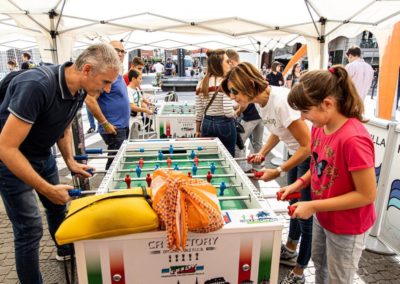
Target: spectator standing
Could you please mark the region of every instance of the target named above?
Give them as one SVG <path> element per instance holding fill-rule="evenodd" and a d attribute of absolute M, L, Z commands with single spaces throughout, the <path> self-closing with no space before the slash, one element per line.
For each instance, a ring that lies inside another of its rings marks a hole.
<path fill-rule="evenodd" d="M 301 74 L 301 64 L 299 63 L 295 63 L 293 67 L 291 72 L 287 77 L 286 83 L 288 88 L 291 89 L 297 82 L 298 84 Z"/>
<path fill-rule="evenodd" d="M 363 102 L 371 87 L 374 74 L 373 68 L 361 58 L 361 49 L 357 46 L 351 46 L 346 53 L 349 62 L 346 66 L 346 69 L 353 82 Z"/>
<path fill-rule="evenodd" d="M 145 113 L 149 115 L 153 114 L 152 110 L 148 108 L 150 102 L 146 100 L 143 96 L 141 91 L 139 88 L 142 78 L 142 74 L 136 70 L 130 70 L 128 73 L 128 78 L 129 76 L 130 83 L 127 87 L 128 94 L 130 103 L 131 114 L 132 120 L 131 118 L 130 139 L 139 139 L 139 132 L 144 125 L 142 120 L 140 114 Z"/>
<path fill-rule="evenodd" d="M 280 62 L 276 61 L 275 60 L 272 64 L 271 71 L 266 77 L 267 81 L 268 81 L 269 85 L 274 86 L 283 86 L 284 84 L 284 79 L 282 74 L 281 71 L 280 73 L 282 64 Z"/>
<path fill-rule="evenodd" d="M 141 73 L 142 73 L 143 69 L 145 65 L 145 64 L 142 58 L 135 56 L 132 60 L 130 70 L 136 70 Z M 130 82 L 129 81 L 128 75 L 129 71 L 127 73 L 123 75 L 123 78 L 127 86 Z"/>
<path fill-rule="evenodd" d="M 11 72 L 13 71 L 17 71 L 17 65 L 15 61 L 13 60 L 9 60 L 7 63 L 9 71 Z"/>
<path fill-rule="evenodd" d="M 168 76 L 172 76 L 173 74 L 174 68 L 173 63 L 170 57 L 169 59 L 168 57 L 167 62 L 165 66 L 165 74 L 163 75 Z"/>
<path fill-rule="evenodd" d="M 21 55 L 22 62 L 23 61 L 21 65 L 21 69 L 30 69 L 36 67 L 36 65 L 29 59 L 31 59 L 31 55 L 29 53 L 25 52 Z"/>
<path fill-rule="evenodd" d="M 195 101 L 196 113 L 196 137 L 218 137 L 232 156 L 234 158 L 236 141 L 236 130 L 234 116 L 233 103 L 222 91 L 220 84 L 224 76 L 231 69 L 231 63 L 224 50 L 218 48 L 217 50 L 207 50 L 207 72 L 204 78 L 197 84 Z"/>
<path fill-rule="evenodd" d="M 163 74 L 165 69 L 164 70 L 164 66 L 165 65 L 161 64 L 161 62 L 158 62 L 153 65 L 153 69 L 156 73 L 161 75 Z"/>
<path fill-rule="evenodd" d="M 129 133 L 130 106 L 127 88 L 122 76 L 118 75 L 117 79 L 112 83 L 111 90 L 103 92 L 99 95 L 97 101 L 95 97 L 87 97 L 85 102 L 94 116 L 98 121 L 101 127 L 99 127 L 99 133 L 106 144 L 108 150 L 119 150 L 124 140 L 128 139 Z M 118 54 L 121 66 L 126 52 L 121 41 L 112 41 L 110 43 Z M 106 170 L 109 168 L 114 158 L 109 158 L 106 164 Z M 115 153 L 109 153 L 110 157 Z"/>

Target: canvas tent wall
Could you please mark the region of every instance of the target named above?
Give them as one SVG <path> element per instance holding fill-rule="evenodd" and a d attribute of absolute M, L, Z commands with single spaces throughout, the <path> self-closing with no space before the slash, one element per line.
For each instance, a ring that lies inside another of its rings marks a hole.
<path fill-rule="evenodd" d="M 2 36 L 13 34 L 30 35 L 37 40 L 44 61 L 61 62 L 69 59 L 76 43 L 90 43 L 95 41 L 124 36 L 129 48 L 178 47 L 189 49 L 193 47 L 234 47 L 248 49 L 258 53 L 283 44 L 292 44 L 297 41 L 306 43 L 310 70 L 327 66 L 328 61 L 327 46 L 329 41 L 339 36 L 353 37 L 365 30 L 371 31 L 376 37 L 382 54 L 394 24 L 400 20 L 400 0 L 295 0 L 265 1 L 249 0 L 245 2 L 222 0 L 205 0 L 197 2 L 174 0 L 165 1 L 155 0 L 138 4 L 128 0 L 115 0 L 111 1 L 99 0 L 43 0 L 39 1 L 23 0 L 0 0 L 0 46 Z"/>

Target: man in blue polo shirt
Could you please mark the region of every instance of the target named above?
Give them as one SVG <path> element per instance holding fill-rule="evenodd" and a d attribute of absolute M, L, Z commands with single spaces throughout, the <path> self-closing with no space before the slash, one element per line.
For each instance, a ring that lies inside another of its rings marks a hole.
<path fill-rule="evenodd" d="M 124 140 L 128 139 L 129 133 L 130 103 L 125 82 L 121 74 L 119 74 L 117 78 L 113 83 L 110 90 L 106 90 L 102 93 L 100 95 L 96 101 L 96 97 L 87 97 L 85 101 L 89 109 L 100 124 L 99 128 L 99 132 L 104 141 L 107 145 L 109 150 L 118 150 L 122 144 Z M 123 60 L 126 52 L 121 41 L 111 41 L 109 45 L 113 46 L 120 59 L 121 67 L 122 67 Z M 109 158 L 106 164 L 106 170 L 108 170 L 114 158 Z M 108 155 L 115 155 L 115 153 L 111 153 Z"/>
<path fill-rule="evenodd" d="M 51 152 L 51 148 L 56 142 L 70 171 L 79 175 L 89 177 L 86 171 L 92 167 L 75 162 L 73 158 L 71 140 L 71 122 L 77 111 L 82 105 L 87 93 L 93 95 L 111 88 L 111 84 L 118 75 L 119 67 L 119 60 L 114 49 L 106 44 L 98 44 L 90 47 L 83 51 L 74 64 L 69 62 L 59 66 L 52 66 L 45 72 L 38 68 L 27 71 L 15 77 L 9 84 L 5 98 L 0 108 L 0 192 L 9 218 L 13 225 L 14 235 L 16 268 L 19 279 L 22 284 L 30 283 L 39 284 L 43 282 L 39 266 L 39 250 L 40 242 L 43 232 L 41 215 L 34 190 L 36 191 L 46 211 L 50 234 L 54 238 L 54 234 L 65 216 L 66 210 L 65 204 L 70 200 L 68 192 L 72 187 L 68 185 L 59 184 L 58 172 L 56 162 Z M 71 252 L 71 246 L 62 246 L 57 248 L 57 254 L 65 255 Z"/>

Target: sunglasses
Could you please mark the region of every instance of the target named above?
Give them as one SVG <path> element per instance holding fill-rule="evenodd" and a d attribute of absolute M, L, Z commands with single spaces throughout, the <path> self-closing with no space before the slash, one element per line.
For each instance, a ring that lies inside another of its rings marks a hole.
<path fill-rule="evenodd" d="M 120 53 L 125 54 L 128 53 L 124 50 L 122 50 L 118 48 L 114 48 L 117 53 Z"/>
<path fill-rule="evenodd" d="M 239 94 L 239 91 L 232 87 L 232 88 L 229 89 L 230 93 L 231 94 L 235 95 L 235 96 Z"/>

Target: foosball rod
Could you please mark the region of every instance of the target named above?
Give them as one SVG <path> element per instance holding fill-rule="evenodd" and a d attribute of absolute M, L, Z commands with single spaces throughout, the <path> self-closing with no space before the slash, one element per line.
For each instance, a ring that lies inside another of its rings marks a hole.
<path fill-rule="evenodd" d="M 214 150 L 219 149 L 215 146 L 204 146 L 191 147 L 177 146 L 173 148 L 173 151 L 192 150 L 200 151 L 207 150 Z M 169 146 L 162 146 L 159 148 L 144 148 L 132 149 L 128 149 L 124 152 L 138 152 L 142 153 L 148 151 L 167 151 L 169 150 Z M 167 153 L 162 153 L 165 154 L 169 154 Z"/>
<path fill-rule="evenodd" d="M 71 197 L 79 197 L 83 195 L 93 195 L 99 192 L 96 191 L 92 191 L 94 190 L 88 191 L 83 191 L 79 189 L 73 189 L 68 192 Z M 225 196 L 217 197 L 219 201 L 225 201 L 244 200 L 251 200 L 251 196 L 249 195 L 247 196 Z M 120 192 L 120 190 L 110 190 L 106 193 L 119 192 Z"/>
<path fill-rule="evenodd" d="M 215 174 L 211 176 L 213 177 L 211 178 L 219 178 L 232 177 L 236 177 L 236 174 Z M 257 172 L 253 174 L 252 173 L 246 174 L 249 177 L 259 177 L 263 175 L 265 173 L 263 172 Z M 131 177 L 131 180 L 134 181 L 141 181 L 147 179 L 144 177 Z M 193 178 L 207 178 L 207 175 L 194 175 Z M 118 182 L 124 181 L 126 180 L 117 178 L 112 180 Z"/>
<path fill-rule="evenodd" d="M 135 169 L 122 169 L 115 172 L 120 173 L 128 173 L 135 172 Z M 178 171 L 188 170 L 192 170 L 192 167 L 179 167 Z M 197 170 L 206 169 L 210 170 L 210 166 L 199 166 L 198 165 Z M 141 168 L 142 173 L 143 172 L 149 171 L 153 171 L 156 169 L 152 168 Z M 175 168 L 173 167 L 162 167 L 162 169 L 167 169 L 172 170 Z M 217 169 L 225 168 L 229 168 L 229 166 L 218 166 Z"/>
<path fill-rule="evenodd" d="M 74 158 L 77 161 L 81 161 L 91 159 L 103 159 L 114 158 L 117 156 L 115 155 L 101 156 L 97 156 L 85 154 L 80 154 L 82 155 L 75 155 Z M 123 158 L 141 158 L 150 157 L 154 157 L 157 155 L 151 154 L 143 154 L 139 155 L 124 155 Z M 175 154 L 163 154 L 163 156 L 174 157 L 186 157 L 190 155 L 186 153 L 177 153 Z M 214 153 L 207 153 L 210 154 L 216 154 Z"/>
<path fill-rule="evenodd" d="M 202 162 L 211 162 L 224 161 L 227 159 L 218 158 L 216 159 L 199 159 L 199 163 Z M 172 163 L 189 162 L 194 162 L 194 160 L 192 159 L 175 159 L 177 160 L 172 160 Z M 144 163 L 167 163 L 167 160 L 165 159 L 161 160 L 158 160 L 144 161 Z M 137 164 L 139 163 L 139 159 L 138 161 L 130 162 L 120 162 L 120 164 Z"/>
<path fill-rule="evenodd" d="M 169 146 L 163 146 L 165 147 L 155 148 L 144 148 L 132 149 L 128 149 L 124 152 L 137 152 L 142 153 L 148 151 L 157 151 L 157 152 L 161 150 L 165 151 L 169 150 Z M 214 150 L 218 148 L 215 146 L 208 146 L 206 147 L 200 146 L 188 148 L 181 146 L 174 148 L 173 147 L 174 152 L 175 150 L 179 151 L 186 150 L 196 150 L 198 151 L 209 150 L 213 149 Z M 86 148 L 85 151 L 86 154 L 96 154 L 111 153 L 115 153 L 119 151 L 117 150 L 107 150 L 100 148 Z"/>

